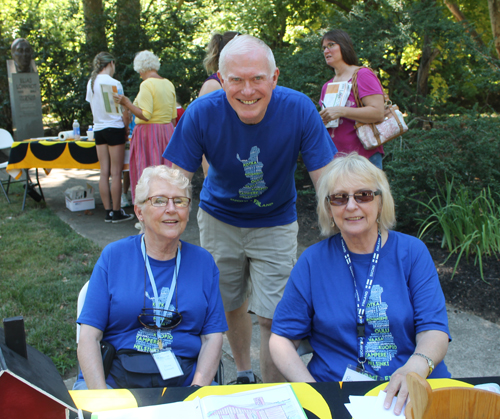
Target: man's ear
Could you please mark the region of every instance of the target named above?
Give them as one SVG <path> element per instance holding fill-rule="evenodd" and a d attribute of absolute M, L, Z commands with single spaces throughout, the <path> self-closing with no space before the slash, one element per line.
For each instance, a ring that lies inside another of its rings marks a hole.
<path fill-rule="evenodd" d="M 221 83 L 222 88 L 224 88 L 224 85 L 225 81 L 222 76 L 220 71 L 217 71 L 217 76 L 219 79 Z"/>
<path fill-rule="evenodd" d="M 273 90 L 276 87 L 279 76 L 280 73 L 279 68 L 276 68 L 273 75 Z"/>

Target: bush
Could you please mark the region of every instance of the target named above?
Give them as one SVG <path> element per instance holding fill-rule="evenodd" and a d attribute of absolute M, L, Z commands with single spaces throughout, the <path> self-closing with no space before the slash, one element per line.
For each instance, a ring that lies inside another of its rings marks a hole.
<path fill-rule="evenodd" d="M 458 188 L 461 185 L 467 187 L 471 194 L 477 194 L 488 186 L 497 199 L 500 192 L 500 167 L 498 159 L 500 155 L 500 118 L 493 116 L 482 116 L 473 111 L 460 116 L 453 116 L 435 121 L 431 130 L 411 129 L 403 136 L 387 145 L 385 149 L 384 169 L 389 179 L 396 204 L 396 210 L 399 230 L 417 231 L 415 220 L 423 218 L 421 206 L 416 205 L 412 199 L 425 199 L 434 196 L 440 187 L 446 183 L 446 178 L 453 179 Z"/>

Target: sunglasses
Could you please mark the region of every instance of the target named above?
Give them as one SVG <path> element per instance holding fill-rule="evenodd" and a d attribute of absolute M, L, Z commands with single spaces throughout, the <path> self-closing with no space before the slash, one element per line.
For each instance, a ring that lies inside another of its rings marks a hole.
<path fill-rule="evenodd" d="M 141 313 L 138 317 L 139 322 L 146 328 L 152 330 L 170 330 L 176 327 L 181 323 L 182 319 L 182 314 L 177 311 L 166 310 L 162 310 L 143 308 Z M 158 318 L 162 319 L 161 325 L 157 326 L 155 319 Z M 164 315 L 156 314 L 159 312 L 164 313 Z"/>
<path fill-rule="evenodd" d="M 163 207 L 167 206 L 170 200 L 172 200 L 176 208 L 185 208 L 189 206 L 191 199 L 187 197 L 175 197 L 155 196 L 146 198 L 151 202 L 151 206 L 158 207 Z"/>
<path fill-rule="evenodd" d="M 360 191 L 355 193 L 351 195 L 343 193 L 339 193 L 330 195 L 325 198 L 330 204 L 332 206 L 342 206 L 347 204 L 349 200 L 349 197 L 353 197 L 355 201 L 359 204 L 371 202 L 373 201 L 375 196 L 380 195 L 383 193 L 379 190 L 375 191 L 365 190 L 367 191 Z"/>

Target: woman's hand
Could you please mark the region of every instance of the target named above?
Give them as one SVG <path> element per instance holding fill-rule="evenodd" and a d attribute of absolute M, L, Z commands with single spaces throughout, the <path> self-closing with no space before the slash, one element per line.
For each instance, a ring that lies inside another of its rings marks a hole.
<path fill-rule="evenodd" d="M 113 93 L 113 98 L 115 102 L 115 103 L 119 104 L 128 108 L 127 103 L 130 103 L 130 101 L 125 95 L 121 95 L 117 93 Z"/>
<path fill-rule="evenodd" d="M 387 387 L 383 390 L 387 393 L 384 403 L 384 408 L 387 409 L 391 406 L 394 396 L 397 396 L 397 400 L 394 409 L 394 415 L 400 415 L 409 393 L 406 381 L 406 375 L 410 372 L 416 372 L 425 379 L 428 373 L 428 365 L 424 358 L 418 357 L 411 357 L 407 363 L 394 372 Z"/>
<path fill-rule="evenodd" d="M 326 125 L 331 121 L 339 118 L 344 116 L 344 112 L 346 108 L 341 106 L 334 106 L 336 107 L 331 107 L 325 108 L 319 112 L 324 124 Z"/>
<path fill-rule="evenodd" d="M 406 380 L 406 376 L 411 370 L 426 379 L 429 374 L 429 366 L 426 360 L 420 356 L 411 356 L 405 364 L 393 373 L 390 381 L 385 390 L 387 393 L 383 406 L 387 409 L 391 406 L 393 398 L 397 393 L 397 401 L 394 410 L 395 415 L 399 415 L 408 396 L 408 390 Z M 432 330 L 421 332 L 416 335 L 416 347 L 414 353 L 421 353 L 431 358 L 436 366 L 443 360 L 448 348 L 448 335 L 442 331 Z"/>
<path fill-rule="evenodd" d="M 117 93 L 113 93 L 113 98 L 115 102 L 116 103 L 121 105 L 126 108 L 133 114 L 138 118 L 145 121 L 149 121 L 148 120 L 143 114 L 142 109 L 136 106 L 131 102 L 129 98 L 124 95 L 121 95 Z"/>

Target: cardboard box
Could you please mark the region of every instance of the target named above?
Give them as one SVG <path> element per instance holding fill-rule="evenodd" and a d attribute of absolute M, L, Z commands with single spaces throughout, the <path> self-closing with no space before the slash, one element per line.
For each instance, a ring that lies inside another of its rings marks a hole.
<path fill-rule="evenodd" d="M 65 191 L 66 207 L 71 211 L 81 211 L 95 208 L 94 189 L 88 184 L 86 184 L 86 187 L 81 186 L 77 186 L 70 188 Z"/>
<path fill-rule="evenodd" d="M 81 199 L 70 200 L 66 195 L 66 206 L 69 210 L 73 212 L 77 211 L 81 211 L 95 208 L 95 199 L 93 198 Z"/>

